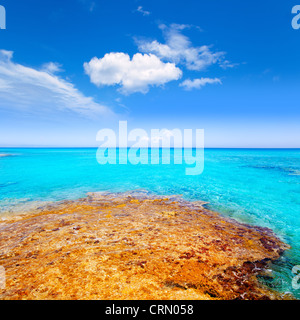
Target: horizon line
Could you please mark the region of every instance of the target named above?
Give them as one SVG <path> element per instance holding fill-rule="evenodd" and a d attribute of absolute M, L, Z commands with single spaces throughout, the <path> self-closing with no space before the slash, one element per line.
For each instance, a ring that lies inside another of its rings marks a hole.
<path fill-rule="evenodd" d="M 113 148 L 120 149 L 125 149 L 124 147 L 120 147 L 118 146 L 114 147 L 84 146 L 5 146 L 7 147 L 0 146 L 0 149 L 100 149 L 98 148 L 105 149 L 109 149 Z M 281 149 L 281 150 L 288 149 L 300 149 L 300 145 L 299 147 L 209 147 L 199 148 L 197 149 L 274 149 L 272 150 Z M 138 149 L 196 149 L 198 148 L 197 147 L 186 148 L 182 147 L 183 148 L 173 147 L 168 148 L 164 147 L 151 147 L 151 146 L 147 148 L 143 147 L 144 148 L 135 148 Z M 127 147 L 128 150 L 132 147 Z"/>

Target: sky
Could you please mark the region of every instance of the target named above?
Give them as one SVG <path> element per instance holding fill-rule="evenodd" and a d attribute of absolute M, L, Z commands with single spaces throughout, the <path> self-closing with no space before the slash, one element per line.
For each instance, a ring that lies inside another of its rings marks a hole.
<path fill-rule="evenodd" d="M 292 29 L 292 8 L 299 2 L 287 0 L 260 1 L 220 0 L 95 0 L 0 0 L 0 4 L 6 8 L 6 30 L 0 30 L 0 147 L 31 146 L 86 147 L 99 146 L 96 137 L 98 130 L 109 128 L 117 131 L 119 121 L 128 121 L 128 129 L 141 128 L 149 132 L 153 129 L 205 129 L 205 147 L 264 148 L 300 148 L 300 30 Z"/>

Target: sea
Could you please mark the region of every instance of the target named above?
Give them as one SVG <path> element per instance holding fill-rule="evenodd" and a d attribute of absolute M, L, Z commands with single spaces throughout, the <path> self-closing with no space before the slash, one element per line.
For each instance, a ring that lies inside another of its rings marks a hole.
<path fill-rule="evenodd" d="M 267 273 L 260 276 L 260 281 L 276 291 L 283 293 L 291 293 L 300 300 L 300 292 L 294 266 L 300 265 L 300 149 L 204 149 L 204 171 L 198 175 L 187 175 L 185 161 L 181 164 L 163 164 L 161 160 L 156 164 L 118 164 L 100 164 L 97 160 L 97 148 L 0 148 L 0 220 L 7 215 L 26 212 L 49 202 L 54 202 L 85 197 L 89 192 L 146 192 L 153 195 L 177 195 L 186 200 L 207 202 L 206 207 L 223 215 L 247 224 L 270 228 L 278 237 L 291 246 L 280 259 L 273 263 Z M 171 158 L 175 151 L 171 149 Z"/>

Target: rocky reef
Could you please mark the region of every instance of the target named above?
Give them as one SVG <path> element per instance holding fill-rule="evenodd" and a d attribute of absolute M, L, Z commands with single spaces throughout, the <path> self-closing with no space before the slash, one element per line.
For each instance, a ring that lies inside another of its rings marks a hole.
<path fill-rule="evenodd" d="M 114 194 L 101 194 L 91 194 L 82 199 L 51 204 L 21 215 L 4 217 L 0 223 L 0 265 L 6 269 L 6 287 L 0 291 L 0 299 L 223 299 L 282 299 L 282 296 L 259 283 L 257 275 L 261 274 L 271 261 L 277 259 L 288 247 L 268 229 L 241 224 L 206 209 L 201 202 L 186 202 L 175 197 L 152 197 L 144 195 Z"/>

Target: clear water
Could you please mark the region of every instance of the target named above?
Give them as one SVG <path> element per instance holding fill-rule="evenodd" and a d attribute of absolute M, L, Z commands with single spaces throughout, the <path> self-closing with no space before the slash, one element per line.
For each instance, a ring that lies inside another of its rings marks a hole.
<path fill-rule="evenodd" d="M 187 200 L 201 200 L 209 202 L 209 208 L 236 219 L 242 222 L 271 228 L 277 235 L 292 247 L 283 257 L 272 266 L 271 276 L 260 279 L 275 289 L 284 292 L 291 292 L 300 300 L 300 290 L 293 290 L 291 283 L 293 276 L 291 270 L 294 265 L 300 265 L 300 149 L 287 150 L 279 149 L 205 149 L 205 168 L 203 174 L 196 176 L 186 176 L 184 165 L 99 165 L 96 160 L 96 149 L 6 149 L 0 149 L 0 155 L 7 154 L 12 156 L 0 157 L 0 215 L 9 210 L 16 208 L 20 209 L 40 201 L 54 201 L 66 199 L 72 199 L 85 196 L 87 192 L 104 191 L 118 192 L 142 189 L 161 195 L 180 194 Z"/>

